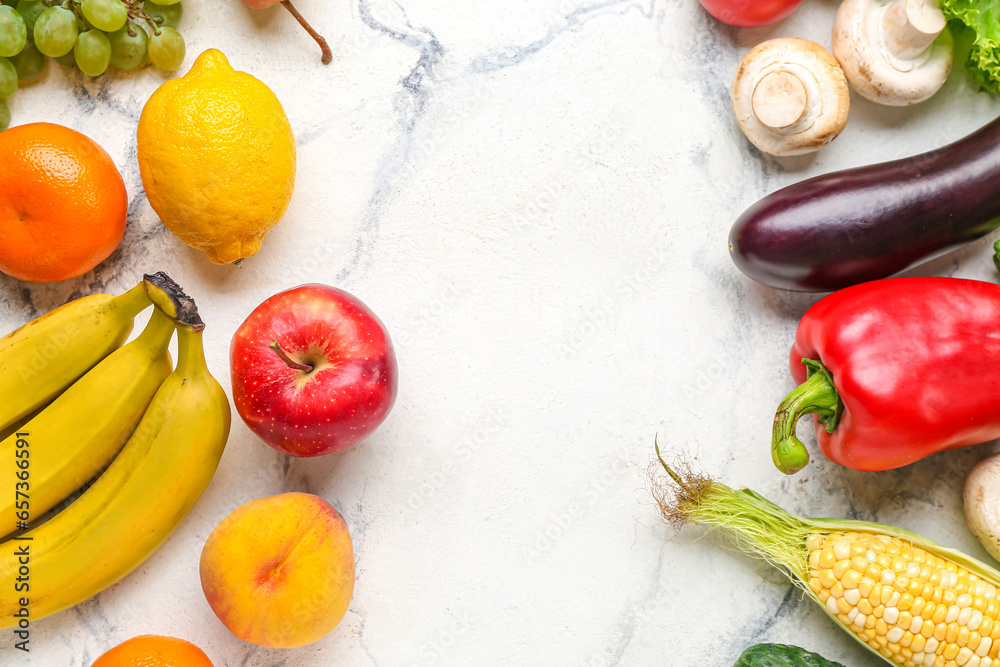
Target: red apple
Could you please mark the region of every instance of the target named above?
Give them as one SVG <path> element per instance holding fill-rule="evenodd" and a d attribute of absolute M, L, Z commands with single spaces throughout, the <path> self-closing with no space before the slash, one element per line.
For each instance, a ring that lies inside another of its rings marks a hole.
<path fill-rule="evenodd" d="M 392 344 L 381 320 L 364 304 L 346 291 L 320 284 L 308 284 L 279 293 L 262 302 L 234 333 L 230 353 L 233 398 L 237 411 L 249 428 L 272 447 L 292 456 L 309 457 L 345 450 L 365 439 L 384 421 L 394 403 L 398 386 L 398 369 Z"/>

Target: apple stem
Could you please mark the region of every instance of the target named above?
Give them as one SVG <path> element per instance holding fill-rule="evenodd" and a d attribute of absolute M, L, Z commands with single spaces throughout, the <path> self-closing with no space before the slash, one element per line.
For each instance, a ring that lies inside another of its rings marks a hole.
<path fill-rule="evenodd" d="M 328 64 L 332 61 L 333 57 L 332 53 L 325 39 L 314 30 L 311 26 L 292 4 L 289 0 L 282 0 L 281 3 L 296 19 L 300 24 L 318 44 L 322 51 L 321 63 Z"/>
<path fill-rule="evenodd" d="M 293 369 L 308 372 L 312 371 L 314 367 L 309 365 L 299 363 L 294 361 L 282 350 L 277 341 L 273 341 L 269 346 L 286 365 Z"/>

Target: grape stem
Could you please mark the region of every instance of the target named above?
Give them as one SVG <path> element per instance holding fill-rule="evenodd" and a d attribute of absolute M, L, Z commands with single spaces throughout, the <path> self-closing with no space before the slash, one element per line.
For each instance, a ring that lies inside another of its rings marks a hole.
<path fill-rule="evenodd" d="M 332 61 L 333 57 L 332 53 L 325 39 L 314 30 L 311 26 L 292 4 L 290 0 L 281 0 L 280 4 L 292 14 L 300 24 L 317 43 L 320 47 L 322 51 L 321 63 L 328 64 Z"/>

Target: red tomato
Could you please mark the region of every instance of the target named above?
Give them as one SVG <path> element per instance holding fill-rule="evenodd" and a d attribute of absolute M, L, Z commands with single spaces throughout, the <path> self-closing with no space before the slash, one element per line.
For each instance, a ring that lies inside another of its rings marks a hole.
<path fill-rule="evenodd" d="M 783 19 L 792 13 L 803 0 L 699 0 L 703 7 L 714 17 L 728 24 L 740 27 L 757 27 L 771 24 Z"/>

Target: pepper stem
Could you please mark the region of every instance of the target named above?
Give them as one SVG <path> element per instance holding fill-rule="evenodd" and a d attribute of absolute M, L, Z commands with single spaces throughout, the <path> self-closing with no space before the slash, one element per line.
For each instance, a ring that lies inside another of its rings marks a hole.
<path fill-rule="evenodd" d="M 994 243 L 994 250 L 993 261 L 994 265 L 1000 273 L 1000 239 Z"/>
<path fill-rule="evenodd" d="M 806 381 L 788 394 L 779 405 L 773 422 L 771 450 L 772 459 L 776 467 L 785 474 L 793 474 L 805 467 L 809 460 L 809 454 L 804 444 L 796 437 L 795 429 L 798 421 L 804 414 L 817 414 L 821 416 L 820 422 L 826 425 L 827 430 L 831 432 L 837 425 L 843 405 L 833 383 L 831 374 L 819 361 L 804 359 L 803 363 L 809 367 L 809 374 Z"/>
<path fill-rule="evenodd" d="M 308 372 L 312 371 L 314 367 L 310 365 L 303 364 L 296 362 L 289 357 L 280 346 L 277 341 L 273 341 L 269 346 L 282 361 L 289 367 L 293 369 Z"/>

